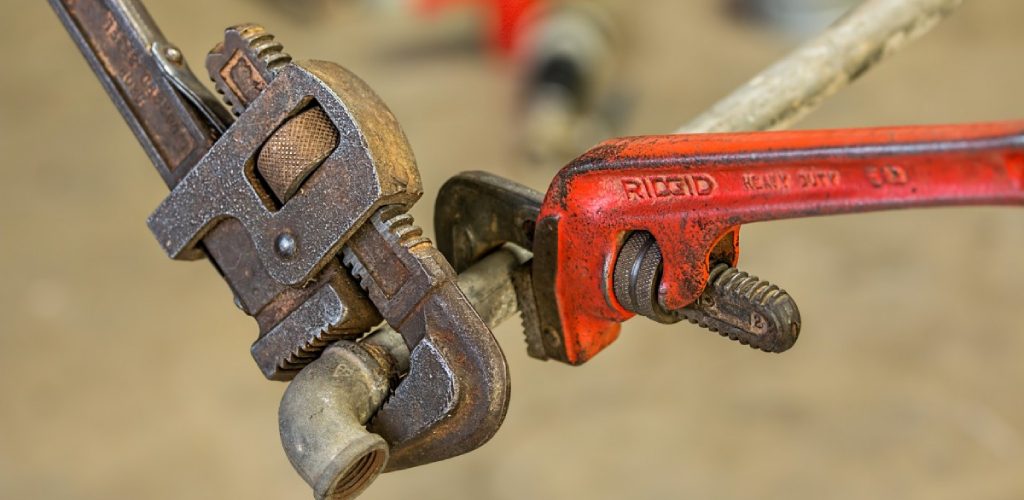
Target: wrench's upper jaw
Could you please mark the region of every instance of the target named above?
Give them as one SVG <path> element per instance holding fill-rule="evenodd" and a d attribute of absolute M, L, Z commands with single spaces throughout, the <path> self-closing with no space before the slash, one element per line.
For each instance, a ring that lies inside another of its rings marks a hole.
<path fill-rule="evenodd" d="M 461 173 L 451 178 L 440 188 L 435 204 L 434 217 L 437 247 L 457 272 L 461 273 L 495 249 L 506 243 L 513 243 L 523 248 L 531 248 L 533 241 L 533 229 L 544 194 L 507 179 L 483 171 L 470 171 Z M 472 206 L 473 210 L 466 210 L 466 206 Z"/>
<path fill-rule="evenodd" d="M 423 194 L 422 182 L 411 146 L 396 117 L 383 101 L 366 82 L 347 69 L 333 62 L 309 60 L 296 63 L 301 69 L 313 75 L 325 84 L 337 97 L 338 102 L 343 103 L 346 113 L 356 128 L 348 131 L 353 139 L 357 137 L 365 145 L 366 151 L 380 171 L 378 181 L 382 186 L 382 192 L 406 195 L 409 206 Z"/>
<path fill-rule="evenodd" d="M 409 321 L 422 323 L 427 332 L 423 339 L 412 351 L 409 373 L 371 422 L 371 430 L 383 436 L 391 447 L 391 457 L 386 470 L 398 470 L 446 459 L 469 452 L 484 444 L 497 432 L 507 413 L 510 391 L 509 374 L 505 357 L 493 335 L 454 282 L 446 282 L 437 289 Z"/>

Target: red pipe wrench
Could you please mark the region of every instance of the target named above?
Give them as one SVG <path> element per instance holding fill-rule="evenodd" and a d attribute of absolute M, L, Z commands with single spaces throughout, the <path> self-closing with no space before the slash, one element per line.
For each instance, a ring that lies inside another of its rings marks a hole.
<path fill-rule="evenodd" d="M 735 266 L 738 256 L 738 231 L 741 224 L 777 219 L 939 205 L 1024 204 L 1024 121 L 951 126 L 638 137 L 606 141 L 586 153 L 559 172 L 547 192 L 538 219 L 534 245 L 546 247 L 535 253 L 534 271 L 552 270 L 557 318 L 546 318 L 561 333 L 564 359 L 574 365 L 586 361 L 618 337 L 620 322 L 634 315 L 615 298 L 613 275 L 620 249 L 629 233 L 646 230 L 656 241 L 664 261 L 657 299 L 666 310 L 680 309 L 696 301 L 708 284 L 710 268 L 719 261 Z"/>
<path fill-rule="evenodd" d="M 501 243 L 512 242 L 533 250 L 533 262 L 516 280 L 530 354 L 537 357 L 558 359 L 574 365 L 585 362 L 617 338 L 621 322 L 639 313 L 665 323 L 688 319 L 754 347 L 773 352 L 785 351 L 796 341 L 800 325 L 799 313 L 791 298 L 779 288 L 736 270 L 739 227 L 745 223 L 799 217 L 942 205 L 1023 205 L 1024 199 L 1024 121 L 947 126 L 655 136 L 613 139 L 596 146 L 559 171 L 542 200 L 539 193 L 484 173 L 469 173 L 451 180 L 440 193 L 436 215 L 439 246 L 458 269 Z M 487 198 L 468 213 L 463 209 L 472 197 Z"/>

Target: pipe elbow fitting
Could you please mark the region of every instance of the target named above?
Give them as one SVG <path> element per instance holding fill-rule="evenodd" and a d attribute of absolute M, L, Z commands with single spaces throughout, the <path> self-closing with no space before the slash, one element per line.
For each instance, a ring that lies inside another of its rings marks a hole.
<path fill-rule="evenodd" d="M 392 366 L 387 354 L 375 352 L 379 347 L 340 340 L 324 351 L 320 358 L 306 366 L 294 379 L 286 389 L 279 408 L 279 428 L 283 446 L 293 467 L 314 490 L 315 498 L 321 500 L 352 498 L 369 486 L 386 466 L 389 456 L 389 446 L 382 437 L 366 430 L 367 423 L 387 397 Z"/>

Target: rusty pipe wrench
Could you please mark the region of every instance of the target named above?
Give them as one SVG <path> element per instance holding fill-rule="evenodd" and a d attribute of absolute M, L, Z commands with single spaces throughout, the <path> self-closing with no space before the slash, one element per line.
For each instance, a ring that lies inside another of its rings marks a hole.
<path fill-rule="evenodd" d="M 756 348 L 777 352 L 790 348 L 799 336 L 799 313 L 791 297 L 777 287 L 736 270 L 739 226 L 746 223 L 798 217 L 944 205 L 1024 205 L 1024 121 L 945 126 L 638 137 L 608 140 L 580 156 L 557 174 L 545 196 L 490 174 L 471 172 L 452 179 L 440 191 L 435 213 L 439 247 L 459 270 L 506 241 L 533 250 L 533 261 L 514 276 L 531 356 L 579 364 L 586 361 L 617 338 L 621 322 L 638 313 L 668 324 L 685 318 Z M 480 200 L 473 212 L 459 212 L 471 199 Z"/>
<path fill-rule="evenodd" d="M 168 43 L 139 2 L 131 0 L 50 0 L 52 5 L 172 192 L 149 219 L 149 226 L 168 255 L 181 260 L 208 256 L 234 292 L 240 309 L 256 318 L 261 332 L 251 351 L 265 377 L 286 381 L 336 339 L 360 337 L 383 318 L 400 332 L 412 353 L 409 371 L 373 423 L 392 448 L 392 469 L 427 463 L 470 451 L 489 439 L 501 424 L 508 401 L 508 374 L 504 357 L 493 336 L 454 283 L 455 272 L 404 211 L 422 195 L 419 175 L 408 143 L 393 115 L 365 83 L 339 66 L 321 61 L 293 62 L 271 35 L 253 24 L 231 28 L 206 61 L 214 80 L 239 118 L 235 120 L 193 76 L 179 51 Z"/>
<path fill-rule="evenodd" d="M 69 1 L 52 0 L 51 4 L 169 188 L 175 188 L 210 150 L 215 142 L 235 120 L 198 81 L 187 65 L 181 52 L 167 41 L 141 4 L 135 1 Z M 228 218 L 207 232 L 189 256 L 198 257 L 205 253 L 234 292 L 239 309 L 256 318 L 260 328 L 260 339 L 254 347 L 254 354 L 265 376 L 274 379 L 289 379 L 316 345 L 333 339 L 357 336 L 380 321 L 373 306 L 339 264 L 326 265 L 318 283 L 301 287 L 289 287 L 272 278 L 257 256 L 251 239 L 240 224 Z M 259 354 L 255 346 L 283 336 L 282 330 L 309 334 L 306 347 L 295 342 L 295 353 L 282 350 L 272 357 Z"/>

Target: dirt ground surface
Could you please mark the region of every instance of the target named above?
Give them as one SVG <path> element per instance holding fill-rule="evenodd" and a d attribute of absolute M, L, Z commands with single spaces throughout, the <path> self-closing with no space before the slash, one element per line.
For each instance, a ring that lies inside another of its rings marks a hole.
<path fill-rule="evenodd" d="M 496 329 L 511 364 L 514 387 L 510 414 L 498 435 L 479 451 L 446 462 L 381 477 L 365 498 L 604 498 L 795 499 L 800 498 L 1011 499 L 1024 497 L 1024 316 L 1020 311 L 1024 289 L 1024 213 L 1018 209 L 975 208 L 924 210 L 758 224 L 744 229 L 742 267 L 785 286 L 801 305 L 805 332 L 796 348 L 781 356 L 755 352 L 688 325 L 658 326 L 640 319 L 627 324 L 618 342 L 582 368 L 528 359 L 516 320 Z M 0 71 L 0 278 L 0 498 L 51 499 L 310 498 L 310 490 L 293 471 L 280 448 L 275 414 L 284 385 L 263 380 L 248 354 L 256 325 L 233 307 L 231 293 L 206 263 L 172 262 L 165 257 L 143 222 L 166 192 L 143 153 L 45 2 L 17 2 L 0 19 L 5 65 Z M 433 198 L 444 179 L 462 170 L 487 169 L 543 190 L 557 166 L 531 166 L 516 152 L 511 71 L 504 63 L 450 37 L 446 29 L 339 0 L 312 15 L 286 16 L 266 2 L 149 1 L 151 13 L 196 69 L 225 26 L 245 21 L 263 22 L 299 57 L 339 61 L 365 79 L 390 104 L 415 148 L 427 193 L 413 212 L 430 233 Z M 802 127 L 862 126 L 1021 118 L 1023 2 L 971 1 L 933 33 L 886 62 L 802 123 Z M 797 41 L 771 31 L 738 26 L 722 16 L 718 2 L 652 1 L 621 3 L 630 56 L 624 77 L 637 100 L 627 133 L 664 133 L 678 126 L 793 46 Z"/>

